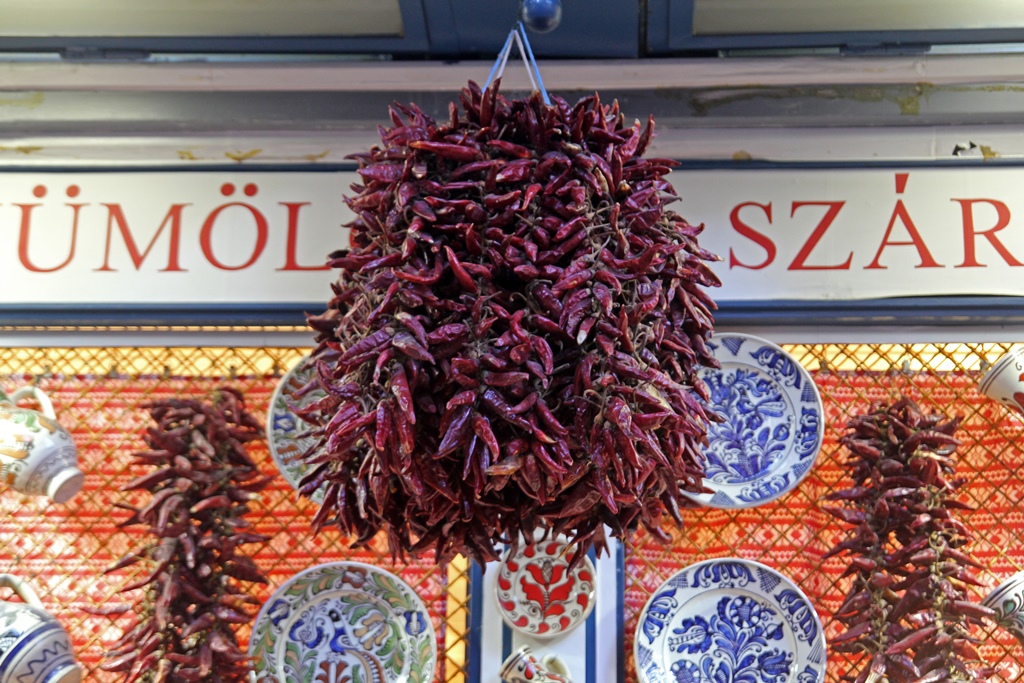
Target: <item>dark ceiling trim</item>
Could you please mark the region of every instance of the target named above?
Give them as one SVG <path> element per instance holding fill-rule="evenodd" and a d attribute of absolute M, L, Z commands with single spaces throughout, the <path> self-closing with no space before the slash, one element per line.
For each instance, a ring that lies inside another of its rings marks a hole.
<path fill-rule="evenodd" d="M 0 37 L 0 52 L 46 52 L 77 60 L 145 61 L 154 54 L 253 55 L 284 54 L 307 55 L 375 55 L 411 58 L 495 58 L 517 18 L 519 0 L 398 0 L 402 15 L 404 35 L 398 36 L 183 36 L 179 37 L 113 36 Z M 639 0 L 563 0 L 564 8 L 562 21 L 558 28 L 548 33 L 531 33 L 530 40 L 537 57 L 580 58 L 639 58 L 642 54 L 640 41 L 642 16 Z"/>
<path fill-rule="evenodd" d="M 733 327 L 743 326 L 900 327 L 924 327 L 1011 326 L 1024 325 L 1024 297 L 986 296 L 961 297 L 951 296 L 846 301 L 762 300 L 722 301 L 715 315 L 716 324 Z M 325 310 L 326 302 L 214 304 L 184 302 L 176 304 L 8 304 L 0 305 L 0 326 L 122 326 L 215 325 L 250 326 L 305 325 L 306 314 L 317 314 Z"/>
<path fill-rule="evenodd" d="M 915 326 L 958 327 L 966 326 L 1024 325 L 1024 297 L 986 296 L 949 296 L 945 297 L 913 297 L 848 301 L 844 300 L 805 301 L 801 300 L 755 300 L 721 302 L 719 311 L 715 315 L 716 323 L 733 326 L 791 326 L 806 325 L 843 327 L 854 326 L 898 327 Z"/>
<path fill-rule="evenodd" d="M 801 33 L 710 35 L 696 36 L 693 32 L 694 7 L 696 0 L 667 0 L 669 8 L 667 15 L 668 38 L 666 52 L 700 52 L 724 50 L 754 50 L 800 48 L 832 48 L 853 53 L 901 54 L 927 52 L 931 45 L 997 43 L 1019 43 L 1024 41 L 1024 27 L 1009 29 L 980 29 L 970 28 L 945 30 L 857 31 Z M 649 13 L 649 21 L 658 19 L 655 15 Z"/>
<path fill-rule="evenodd" d="M 113 36 L 0 37 L 0 52 L 54 52 L 70 59 L 93 60 L 145 60 L 151 53 L 268 54 L 427 54 L 431 50 L 422 0 L 398 0 L 403 22 L 403 35 L 350 37 L 340 36 L 191 36 L 187 37 Z"/>
<path fill-rule="evenodd" d="M 458 36 L 455 12 L 451 0 L 422 0 L 431 54 L 435 56 L 458 55 L 461 51 L 461 44 Z"/>

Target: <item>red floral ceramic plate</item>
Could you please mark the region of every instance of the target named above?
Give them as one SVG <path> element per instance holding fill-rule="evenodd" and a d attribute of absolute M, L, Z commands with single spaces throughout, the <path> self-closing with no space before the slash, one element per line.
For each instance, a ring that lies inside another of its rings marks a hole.
<path fill-rule="evenodd" d="M 563 540 L 555 539 L 524 546 L 513 556 L 506 555 L 499 568 L 496 585 L 497 599 L 501 615 L 510 626 L 534 638 L 549 638 L 564 634 L 584 622 L 593 609 L 595 597 L 595 568 L 589 558 L 585 558 L 571 572 L 566 554 L 567 546 Z"/>

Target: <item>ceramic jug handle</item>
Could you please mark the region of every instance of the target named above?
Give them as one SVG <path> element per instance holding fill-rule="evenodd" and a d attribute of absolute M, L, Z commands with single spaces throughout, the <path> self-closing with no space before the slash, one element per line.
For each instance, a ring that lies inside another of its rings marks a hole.
<path fill-rule="evenodd" d="M 549 654 L 542 657 L 541 662 L 548 670 L 565 678 L 571 679 L 571 674 L 568 666 L 561 657 L 556 654 Z"/>
<path fill-rule="evenodd" d="M 5 587 L 13 589 L 22 599 L 27 604 L 40 609 L 44 609 L 42 604 L 38 597 L 31 587 L 27 583 L 15 576 L 3 572 L 0 576 L 0 587 Z"/>
<path fill-rule="evenodd" d="M 41 406 L 43 415 L 54 421 L 56 418 L 52 403 L 48 396 L 41 390 L 33 386 L 20 388 L 9 395 L 9 400 L 15 404 L 20 400 L 28 396 L 33 396 Z"/>

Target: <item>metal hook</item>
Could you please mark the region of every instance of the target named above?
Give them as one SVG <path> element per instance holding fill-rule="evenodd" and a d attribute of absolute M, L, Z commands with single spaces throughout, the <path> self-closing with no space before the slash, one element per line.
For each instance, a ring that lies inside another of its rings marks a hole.
<path fill-rule="evenodd" d="M 40 383 L 51 378 L 52 378 L 52 366 L 48 365 L 43 367 L 43 372 L 27 375 L 31 382 L 32 386 L 39 387 Z"/>
<path fill-rule="evenodd" d="M 486 90 L 490 85 L 497 74 L 498 78 L 504 70 L 505 65 L 507 61 L 511 46 L 515 29 L 509 33 L 509 34 L 503 47 L 499 53 L 497 58 L 482 89 Z"/>
<path fill-rule="evenodd" d="M 499 53 L 484 85 L 483 90 L 487 89 L 495 79 L 501 77 L 507 64 L 514 41 L 518 48 L 532 86 L 534 90 L 539 90 L 543 101 L 547 105 L 551 104 L 550 98 L 543 82 L 538 65 L 529 42 L 526 29 L 521 21 L 517 21 L 507 38 L 503 47 Z"/>
<path fill-rule="evenodd" d="M 544 85 L 544 80 L 541 76 L 541 66 L 537 61 L 537 57 L 534 56 L 534 48 L 530 47 L 529 43 L 529 39 L 526 35 L 526 28 L 519 21 L 519 33 L 522 37 L 522 41 L 526 48 L 526 55 L 529 59 L 529 63 L 533 66 L 537 76 L 537 82 L 534 86 L 541 90 L 541 99 L 543 99 L 545 104 L 551 105 L 551 99 L 548 95 L 548 90 Z"/>

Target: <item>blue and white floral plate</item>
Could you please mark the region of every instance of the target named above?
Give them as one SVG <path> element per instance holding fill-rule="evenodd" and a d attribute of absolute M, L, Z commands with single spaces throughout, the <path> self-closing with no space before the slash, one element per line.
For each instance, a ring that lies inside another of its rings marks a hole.
<path fill-rule="evenodd" d="M 678 572 L 662 585 L 648 601 L 640 615 L 634 641 L 634 657 L 640 683 L 717 683 L 723 681 L 741 681 L 747 683 L 822 683 L 826 668 L 826 646 L 822 625 L 815 610 L 801 590 L 789 579 L 771 568 L 755 562 L 732 558 L 701 561 Z"/>
<path fill-rule="evenodd" d="M 712 493 L 686 494 L 692 499 L 709 507 L 735 509 L 757 506 L 776 499 L 795 488 L 811 469 L 821 448 L 824 432 L 823 407 L 819 393 L 808 372 L 784 350 L 768 340 L 740 333 L 720 333 L 708 343 L 721 365 L 720 369 L 703 369 L 700 374 L 710 390 L 710 406 L 725 418 L 724 422 L 711 424 L 708 433 L 709 446 L 705 448 L 706 464 L 705 486 Z"/>
<path fill-rule="evenodd" d="M 274 462 L 281 474 L 291 486 L 296 488 L 308 468 L 301 457 L 316 441 L 311 437 L 299 437 L 312 427 L 298 417 L 295 411 L 326 396 L 322 389 L 316 388 L 300 396 L 299 392 L 314 378 L 315 369 L 307 357 L 302 357 L 280 380 L 271 397 L 266 424 L 268 447 Z M 310 497 L 315 503 L 323 503 L 323 487 L 314 492 Z"/>
<path fill-rule="evenodd" d="M 437 656 L 437 643 L 429 612 L 411 587 L 398 577 L 380 568 L 356 562 L 338 562 L 319 565 L 298 573 L 278 589 L 263 606 L 254 624 L 248 651 L 253 660 L 253 672 L 249 679 L 255 683 L 293 683 L 297 681 L 363 681 L 367 683 L 431 683 L 434 679 Z"/>

